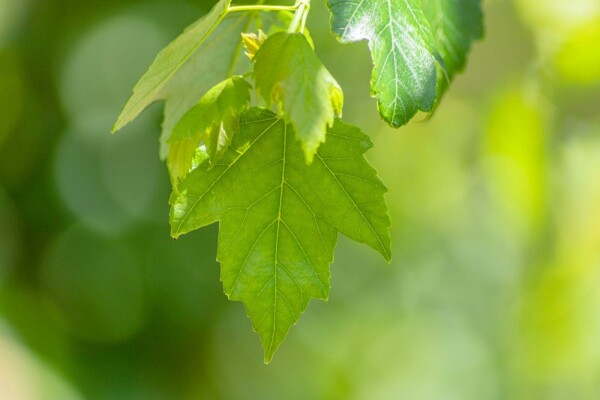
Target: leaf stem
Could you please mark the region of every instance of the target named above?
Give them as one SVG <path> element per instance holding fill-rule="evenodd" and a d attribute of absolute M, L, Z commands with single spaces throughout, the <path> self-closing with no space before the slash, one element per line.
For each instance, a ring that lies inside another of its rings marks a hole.
<path fill-rule="evenodd" d="M 308 17 L 310 8 L 310 4 L 304 13 L 301 22 L 300 32 L 303 33 L 304 33 L 305 30 Z"/>
<path fill-rule="evenodd" d="M 228 8 L 228 13 L 235 12 L 260 11 L 294 11 L 299 8 L 296 6 L 288 6 L 266 5 L 246 5 L 244 6 L 233 6 Z"/>
<path fill-rule="evenodd" d="M 289 27 L 288 32 L 293 33 L 299 32 L 303 33 L 305 28 L 306 22 L 310 8 L 310 0 L 297 0 L 295 6 L 297 8 L 293 19 Z"/>
<path fill-rule="evenodd" d="M 227 77 L 230 78 L 234 73 L 241 51 L 243 47 L 243 42 L 240 37 L 240 40 L 237 46 L 236 51 L 233 57 L 233 59 L 227 73 Z M 251 9 L 252 14 L 249 18 L 242 32 L 246 32 L 250 27 L 258 15 L 258 11 L 252 11 Z M 259 10 L 263 7 L 266 0 L 259 0 L 256 5 L 253 6 L 254 8 Z M 231 10 L 231 6 L 227 12 L 228 14 Z"/>
<path fill-rule="evenodd" d="M 233 76 L 233 75 L 243 47 L 243 41 L 240 39 L 239 43 L 237 44 L 233 59 L 227 72 L 227 77 L 229 78 Z M 243 29 L 243 32 L 245 32 L 249 29 L 256 17 L 256 14 L 252 14 L 248 19 L 248 20 L 246 24 Z"/>

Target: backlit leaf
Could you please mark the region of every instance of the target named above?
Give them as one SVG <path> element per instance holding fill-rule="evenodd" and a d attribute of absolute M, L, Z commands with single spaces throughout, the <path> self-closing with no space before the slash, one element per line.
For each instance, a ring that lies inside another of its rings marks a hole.
<path fill-rule="evenodd" d="M 306 165 L 304 153 L 294 138 L 293 127 L 270 111 L 254 108 L 241 116 L 239 130 L 219 164 L 210 170 L 206 161 L 198 166 L 180 185 L 180 192 L 172 197 L 171 222 L 173 238 L 216 222 L 220 223 L 218 255 L 225 292 L 230 299 L 243 302 L 263 345 L 267 362 L 305 309 L 310 298 L 327 299 L 330 286 L 330 265 L 339 232 L 380 252 L 386 260 L 390 260 L 389 218 L 384 196 L 386 189 L 363 155 L 372 145 L 368 137 L 356 128 L 338 121 L 328 131 L 328 141 L 319 148 L 311 165 Z"/>
<path fill-rule="evenodd" d="M 188 46 L 196 46 L 194 51 L 182 62 L 171 65 L 176 71 L 165 81 L 160 84 L 160 90 L 153 92 L 142 99 L 141 93 L 150 93 L 151 88 L 156 89 L 149 77 L 153 67 L 148 71 L 136 86 L 135 93 L 123 111 L 115 128 L 120 128 L 133 119 L 154 101 L 165 100 L 161 139 L 161 158 L 166 159 L 169 152 L 168 140 L 175 126 L 189 109 L 211 88 L 231 75 L 248 73 L 251 69 L 251 63 L 243 54 L 241 31 L 257 31 L 259 27 L 270 32 L 287 29 L 286 23 L 290 18 L 288 12 L 274 13 L 256 12 L 236 13 L 225 16 L 208 37 L 199 43 L 189 33 L 197 25 L 209 25 L 214 23 L 220 3 L 211 12 L 189 28 L 172 43 L 186 42 Z M 154 64 L 168 56 L 166 48 L 158 57 Z M 179 142 L 175 151 L 179 152 L 184 144 Z M 170 44 L 167 49 L 174 45 Z"/>
<path fill-rule="evenodd" d="M 336 114 L 341 115 L 343 104 L 343 92 L 336 81 L 318 58 L 306 38 L 301 33 L 285 33 L 281 32 L 270 36 L 261 47 L 255 58 L 255 76 L 257 89 L 264 99 L 270 104 L 281 104 L 285 119 L 293 125 L 304 150 L 307 161 L 311 162 L 318 148 L 325 140 L 327 127 L 333 126 Z"/>
<path fill-rule="evenodd" d="M 226 15 L 231 0 L 220 0 L 210 12 L 210 13 L 190 26 L 178 37 L 160 52 L 148 70 L 134 87 L 132 96 L 128 101 L 113 128 L 113 132 L 118 130 L 134 119 L 147 107 L 155 101 L 161 99 L 161 91 L 182 66 L 196 51 L 215 29 Z"/>
<path fill-rule="evenodd" d="M 179 180 L 187 175 L 192 166 L 192 161 L 199 145 L 203 141 L 212 164 L 217 163 L 225 150 L 237 128 L 237 118 L 239 113 L 246 108 L 250 100 L 250 92 L 251 86 L 241 77 L 235 76 L 220 83 L 206 93 L 195 106 L 187 112 L 175 127 L 168 142 L 172 150 L 168 157 L 168 164 L 173 183 L 175 187 Z"/>

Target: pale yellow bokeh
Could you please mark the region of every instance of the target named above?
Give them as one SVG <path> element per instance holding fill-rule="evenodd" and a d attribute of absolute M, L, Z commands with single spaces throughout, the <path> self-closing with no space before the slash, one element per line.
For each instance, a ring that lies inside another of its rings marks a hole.
<path fill-rule="evenodd" d="M 533 280 L 522 305 L 522 332 L 520 352 L 523 364 L 522 379 L 528 382 L 530 387 L 553 385 L 554 389 L 576 388 L 576 398 L 594 398 L 598 376 L 600 372 L 600 266 L 600 179 L 600 140 L 595 136 L 587 136 L 582 131 L 582 135 L 569 140 L 562 156 L 562 176 L 558 177 L 555 210 L 556 235 L 553 247 L 547 249 L 554 252 L 554 260 L 540 270 L 540 274 Z"/>
<path fill-rule="evenodd" d="M 554 62 L 555 66 L 561 77 L 565 79 L 568 83 L 583 85 L 595 84 L 600 82 L 600 16 L 577 26 L 567 34 L 555 56 Z"/>
<path fill-rule="evenodd" d="M 544 106 L 545 102 L 538 90 L 533 87 L 523 87 L 517 86 L 500 93 L 495 99 L 485 128 L 483 162 L 489 190 L 510 224 L 526 238 L 536 232 L 543 217 L 546 206 L 546 160 L 545 151 L 547 138 L 549 134 L 547 124 L 549 109 Z"/>
<path fill-rule="evenodd" d="M 7 400 L 79 400 L 83 399 L 65 380 L 40 360 L 29 350 L 21 344 L 4 324 L 0 319 L 0 399 Z"/>

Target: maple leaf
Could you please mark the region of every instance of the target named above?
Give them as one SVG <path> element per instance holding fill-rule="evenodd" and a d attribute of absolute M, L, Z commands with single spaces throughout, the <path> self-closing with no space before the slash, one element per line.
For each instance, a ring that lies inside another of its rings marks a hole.
<path fill-rule="evenodd" d="M 271 111 L 253 108 L 240 116 L 240 129 L 219 163 L 211 169 L 205 160 L 180 183 L 179 193 L 172 196 L 171 223 L 174 238 L 219 221 L 218 260 L 221 264 L 221 277 L 225 292 L 230 299 L 242 301 L 265 350 L 265 362 L 270 361 L 275 351 L 305 309 L 310 298 L 327 299 L 330 286 L 330 265 L 339 232 L 378 251 L 389 261 L 391 257 L 389 231 L 390 221 L 384 195 L 387 190 L 363 155 L 372 145 L 368 137 L 357 128 L 338 121 L 328 130 L 328 140 L 315 155 L 315 161 L 310 165 L 306 164 L 303 152 L 295 141 L 293 128 Z"/>

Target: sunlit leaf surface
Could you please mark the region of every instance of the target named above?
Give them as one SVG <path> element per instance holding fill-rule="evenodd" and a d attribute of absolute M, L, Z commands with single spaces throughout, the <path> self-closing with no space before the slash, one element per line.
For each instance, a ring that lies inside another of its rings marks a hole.
<path fill-rule="evenodd" d="M 303 34 L 277 33 L 267 39 L 258 52 L 256 58 L 255 76 L 257 88 L 267 102 L 281 104 L 285 119 L 293 125 L 306 155 L 307 160 L 311 162 L 320 144 L 325 141 L 327 127 L 332 126 L 336 115 L 341 115 L 343 103 L 343 92 L 338 84 L 318 58 Z"/>
<path fill-rule="evenodd" d="M 480 0 L 382 0 L 329 0 L 329 6 L 332 14 L 331 29 L 343 43 L 368 40 L 374 66 L 371 84 L 372 94 L 377 98 L 379 110 L 383 118 L 394 127 L 404 125 L 419 111 L 429 112 L 433 110 L 438 94 L 438 84 L 441 94 L 447 85 L 445 81 L 464 66 L 465 58 L 473 40 L 482 34 Z"/>
<path fill-rule="evenodd" d="M 302 149 L 294 139 L 293 129 L 272 112 L 256 108 L 241 117 L 240 129 L 220 163 L 210 170 L 205 161 L 180 184 L 180 195 L 173 195 L 171 215 L 172 236 L 176 237 L 220 220 L 218 259 L 221 264 L 221 279 L 229 299 L 242 301 L 263 344 L 266 361 L 270 361 L 273 354 L 306 307 L 310 298 L 327 299 L 329 291 L 329 268 L 339 232 L 359 242 L 366 243 L 390 261 L 389 217 L 383 195 L 387 190 L 362 155 L 372 146 L 370 140 L 357 128 L 338 122 L 328 131 L 328 140 L 319 150 L 312 165 L 307 167 Z"/>

